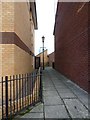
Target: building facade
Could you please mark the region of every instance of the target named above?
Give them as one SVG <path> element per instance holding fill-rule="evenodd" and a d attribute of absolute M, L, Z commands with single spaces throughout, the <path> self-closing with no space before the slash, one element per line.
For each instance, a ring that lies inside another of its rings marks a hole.
<path fill-rule="evenodd" d="M 53 67 L 54 61 L 54 52 L 50 53 L 48 56 L 49 66 Z"/>
<path fill-rule="evenodd" d="M 1 13 L 0 22 L 0 76 L 10 75 L 23 74 L 27 73 L 32 71 L 34 67 L 34 40 L 35 42 L 34 35 L 34 30 L 37 29 L 37 20 L 36 7 L 36 3 L 34 2 L 30 2 L 26 0 L 26 2 L 0 2 L 0 15 Z"/>
<path fill-rule="evenodd" d="M 48 66 L 48 50 L 46 50 L 48 49 L 44 50 L 44 66 Z M 42 52 L 37 55 L 36 56 L 36 57 L 40 57 L 40 63 L 42 67 L 43 65 L 43 52 Z"/>
<path fill-rule="evenodd" d="M 34 35 L 34 30 L 37 29 L 37 19 L 36 8 L 36 4 L 35 2 L 31 2 L 31 3 L 27 0 L 25 1 L 27 2 L 0 2 L 0 83 L 1 81 L 1 77 L 8 76 L 16 75 L 21 74 L 29 73 L 33 71 L 34 67 L 34 40 L 35 42 Z M 0 101 L 2 101 L 2 89 L 0 92 Z M 0 117 L 1 119 L 2 108 L 0 105 Z M 0 84 L 0 88 L 2 88 L 2 84 Z M 10 95 L 8 92 L 8 96 Z M 9 89 L 8 91 L 10 91 Z"/>
<path fill-rule="evenodd" d="M 88 85 L 89 87 L 88 78 L 88 35 L 89 31 L 88 26 L 88 13 L 89 3 L 81 2 L 64 2 L 62 3 L 58 2 L 56 15 L 55 22 L 54 34 L 55 38 L 55 69 L 57 70 L 68 78 L 74 82 L 82 88 L 87 91 L 88 91 Z"/>

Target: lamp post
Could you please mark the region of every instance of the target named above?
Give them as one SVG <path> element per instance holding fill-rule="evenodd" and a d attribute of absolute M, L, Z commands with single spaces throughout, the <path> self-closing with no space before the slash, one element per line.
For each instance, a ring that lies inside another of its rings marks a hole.
<path fill-rule="evenodd" d="M 43 36 L 42 35 L 42 39 L 43 47 L 43 71 L 44 69 L 44 41 L 45 37 Z"/>

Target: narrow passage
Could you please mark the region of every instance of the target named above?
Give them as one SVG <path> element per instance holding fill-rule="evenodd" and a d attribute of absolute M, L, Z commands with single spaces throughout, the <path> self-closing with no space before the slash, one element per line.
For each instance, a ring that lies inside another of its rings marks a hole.
<path fill-rule="evenodd" d="M 48 118 L 55 119 L 72 119 L 76 118 L 79 119 L 85 118 L 89 118 L 88 105 L 88 94 L 77 86 L 72 82 L 68 79 L 59 73 L 55 70 L 50 67 L 47 67 L 43 72 L 42 82 L 43 88 L 43 103 L 40 103 L 33 108 L 30 112 L 21 117 L 22 118 L 34 118 L 32 119 L 36 118 L 41 120 L 42 117 L 42 120 L 47 120 Z"/>

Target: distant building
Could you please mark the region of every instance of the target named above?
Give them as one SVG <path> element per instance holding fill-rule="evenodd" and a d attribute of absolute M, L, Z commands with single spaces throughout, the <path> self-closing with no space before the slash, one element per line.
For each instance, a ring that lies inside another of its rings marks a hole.
<path fill-rule="evenodd" d="M 88 35 L 89 31 L 88 26 L 89 28 L 88 19 L 88 13 L 89 3 L 81 2 L 58 2 L 57 6 L 57 10 L 56 14 L 55 23 L 54 33 L 55 39 L 55 69 L 64 75 L 68 78 L 70 79 L 82 88 L 87 91 L 88 91 L 88 85 L 89 87 L 88 78 Z"/>
<path fill-rule="evenodd" d="M 54 63 L 54 52 L 50 53 L 48 56 L 49 66 L 53 67 Z"/>
<path fill-rule="evenodd" d="M 0 76 L 11 75 L 22 74 L 27 73 L 32 71 L 34 67 L 34 40 L 35 42 L 34 33 L 34 29 L 37 29 L 37 20 L 36 7 L 36 3 L 34 2 L 28 2 L 27 1 L 25 2 L 0 2 L 0 17 L 1 15 L 0 22 L 0 39 L 1 37 L 0 44 Z"/>
<path fill-rule="evenodd" d="M 44 50 L 44 66 L 48 66 L 48 50 L 46 50 L 48 49 Z M 40 57 L 40 63 L 42 67 L 43 65 L 43 52 L 42 52 L 37 55 L 36 56 L 36 57 Z"/>

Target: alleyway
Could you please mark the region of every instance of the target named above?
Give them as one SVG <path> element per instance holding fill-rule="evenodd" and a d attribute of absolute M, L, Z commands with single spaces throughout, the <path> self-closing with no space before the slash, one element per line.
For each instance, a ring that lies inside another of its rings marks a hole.
<path fill-rule="evenodd" d="M 40 103 L 35 107 L 28 113 L 24 115 L 19 117 L 20 118 L 40 118 L 40 120 L 41 120 L 41 118 L 45 120 L 48 118 L 55 118 L 59 119 L 66 118 L 64 119 L 77 118 L 88 118 L 88 97 L 87 93 L 86 93 L 73 83 L 69 80 L 53 69 L 49 67 L 44 70 L 43 75 L 42 81 L 43 83 L 43 103 Z"/>

